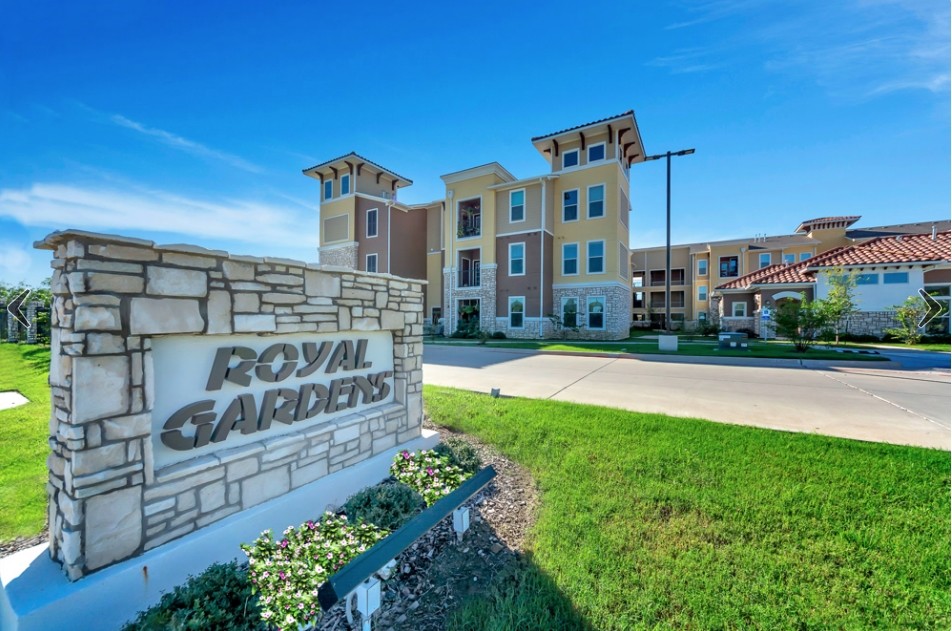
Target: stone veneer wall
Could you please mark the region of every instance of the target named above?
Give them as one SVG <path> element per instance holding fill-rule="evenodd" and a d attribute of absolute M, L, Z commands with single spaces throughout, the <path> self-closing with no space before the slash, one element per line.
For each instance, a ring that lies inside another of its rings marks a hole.
<path fill-rule="evenodd" d="M 566 339 L 596 340 L 615 340 L 626 339 L 629 335 L 631 323 L 631 289 L 622 285 L 610 285 L 612 286 L 589 287 L 553 288 L 553 305 L 555 309 L 561 310 L 561 301 L 563 297 L 574 297 L 578 299 L 580 327 L 578 333 L 569 332 Z M 604 296 L 606 301 L 605 329 L 587 329 L 586 299 L 595 296 Z"/>
<path fill-rule="evenodd" d="M 140 553 L 356 463 L 421 434 L 423 283 L 281 259 L 238 256 L 189 246 L 156 246 L 150 241 L 70 231 L 51 234 L 36 247 L 54 250 L 53 298 L 50 382 L 52 394 L 48 494 L 51 557 L 61 562 L 70 580 Z M 301 430 L 154 470 L 151 439 L 154 396 L 152 337 L 171 334 L 224 335 L 235 333 L 271 334 L 350 331 L 391 331 L 394 355 L 394 402 L 306 427 Z"/>
<path fill-rule="evenodd" d="M 319 248 L 319 256 L 321 265 L 342 267 L 350 270 L 354 270 L 358 269 L 358 244 L 353 242 L 342 246 L 337 246 L 323 247 Z"/>
<path fill-rule="evenodd" d="M 444 268 L 443 297 L 443 311 L 445 324 L 444 335 L 448 337 L 455 331 L 458 323 L 457 306 L 459 300 L 472 299 L 480 299 L 480 330 L 492 333 L 496 330 L 496 265 L 488 265 L 480 268 L 480 286 L 476 287 L 456 288 L 454 280 L 456 268 L 451 271 Z"/>
<path fill-rule="evenodd" d="M 759 326 L 757 329 L 757 318 L 751 317 L 721 317 L 720 322 L 721 331 L 738 331 L 742 329 L 747 329 L 755 331 L 759 331 Z"/>
<path fill-rule="evenodd" d="M 852 315 L 849 320 L 848 327 L 841 327 L 841 330 L 846 330 L 849 334 L 860 335 L 872 335 L 881 337 L 885 334 L 885 330 L 891 328 L 900 328 L 900 323 L 894 311 L 862 311 Z"/>
<path fill-rule="evenodd" d="M 557 337 L 551 321 L 547 318 L 542 318 L 542 334 L 541 339 L 539 333 L 539 317 L 524 317 L 524 327 L 520 329 L 510 328 L 508 316 L 496 317 L 495 331 L 500 331 L 506 334 L 507 338 L 520 339 L 534 339 L 534 340 Z"/>

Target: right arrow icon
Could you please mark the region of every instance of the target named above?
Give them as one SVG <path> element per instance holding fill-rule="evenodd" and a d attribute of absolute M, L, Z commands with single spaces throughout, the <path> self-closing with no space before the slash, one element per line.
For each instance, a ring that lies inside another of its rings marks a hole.
<path fill-rule="evenodd" d="M 924 288 L 921 288 L 917 291 L 926 303 L 928 308 L 927 312 L 919 322 L 917 326 L 921 328 L 927 325 L 932 320 L 942 312 L 943 306 L 929 294 L 928 294 Z"/>

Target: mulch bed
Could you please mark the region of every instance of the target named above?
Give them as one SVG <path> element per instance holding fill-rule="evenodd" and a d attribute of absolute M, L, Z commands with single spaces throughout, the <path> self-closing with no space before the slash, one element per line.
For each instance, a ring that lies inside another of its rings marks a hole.
<path fill-rule="evenodd" d="M 374 616 L 373 629 L 400 631 L 437 631 L 445 629 L 447 616 L 467 599 L 484 593 L 497 573 L 516 562 L 524 550 L 528 531 L 534 522 L 538 503 L 538 492 L 532 479 L 526 470 L 474 438 L 432 425 L 427 418 L 424 428 L 438 430 L 442 438 L 453 435 L 466 441 L 476 449 L 484 466 L 493 465 L 498 476 L 466 504 L 471 508 L 472 522 L 461 543 L 457 543 L 450 516 L 443 520 L 397 558 L 393 575 L 381 585 L 381 609 Z M 317 628 L 321 631 L 360 628 L 348 626 L 343 605 L 338 605 L 327 612 Z"/>

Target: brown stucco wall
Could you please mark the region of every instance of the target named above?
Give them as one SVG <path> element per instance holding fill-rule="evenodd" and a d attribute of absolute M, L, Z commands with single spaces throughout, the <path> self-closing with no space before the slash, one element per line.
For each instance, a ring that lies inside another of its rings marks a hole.
<path fill-rule="evenodd" d="M 497 238 L 496 245 L 498 264 L 496 279 L 496 314 L 508 315 L 508 297 L 513 296 L 524 296 L 526 300 L 526 317 L 536 318 L 540 316 L 539 283 L 544 287 L 541 317 L 552 312 L 552 236 L 546 232 L 544 246 L 546 255 L 542 274 L 540 274 L 540 245 L 539 232 Z M 509 244 L 523 242 L 526 246 L 525 276 L 509 276 Z"/>
<path fill-rule="evenodd" d="M 388 273 L 408 278 L 427 279 L 426 258 L 427 214 L 424 209 L 411 210 L 406 212 L 393 208 L 391 212 L 391 219 L 393 223 L 390 241 L 392 270 Z"/>
<path fill-rule="evenodd" d="M 936 270 L 929 270 L 924 273 L 924 282 L 928 284 L 950 283 L 950 269 L 938 269 Z"/>
<path fill-rule="evenodd" d="M 376 253 L 378 256 L 377 271 L 383 273 L 395 273 L 388 269 L 387 232 L 389 228 L 388 214 L 386 204 L 377 201 L 356 197 L 355 228 L 355 238 L 358 244 L 358 269 L 366 272 L 366 255 Z M 366 238 L 367 209 L 378 208 L 378 233 L 376 237 Z"/>

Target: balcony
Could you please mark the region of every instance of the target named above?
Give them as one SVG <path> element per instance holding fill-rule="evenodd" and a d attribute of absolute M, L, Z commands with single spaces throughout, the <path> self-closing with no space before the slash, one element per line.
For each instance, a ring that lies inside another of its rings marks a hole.
<path fill-rule="evenodd" d="M 467 220 L 461 219 L 457 229 L 457 238 L 477 237 L 481 235 L 481 215 L 477 214 L 470 217 Z"/>
<path fill-rule="evenodd" d="M 464 238 L 477 237 L 481 236 L 481 200 L 477 198 L 459 202 L 457 209 L 457 238 Z"/>
<path fill-rule="evenodd" d="M 665 274 L 664 270 L 650 271 L 650 286 L 654 287 L 665 286 Z M 684 285 L 685 279 L 684 269 L 671 269 L 671 286 L 680 286 Z"/>
<path fill-rule="evenodd" d="M 457 287 L 461 288 L 480 287 L 480 250 L 477 248 L 460 251 L 457 260 Z"/>
<path fill-rule="evenodd" d="M 475 268 L 460 270 L 458 274 L 458 287 L 462 288 L 475 287 L 480 287 L 480 271 L 478 266 Z"/>

